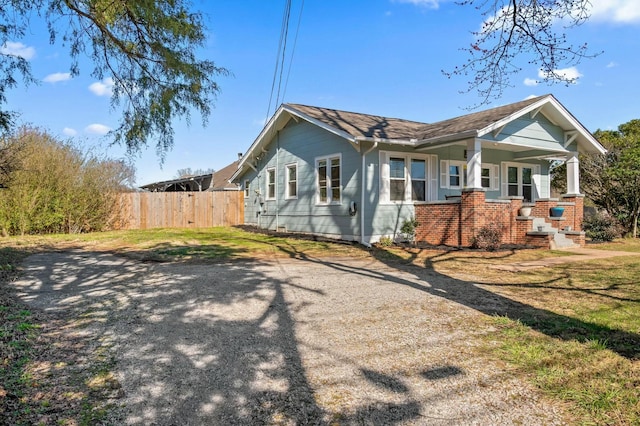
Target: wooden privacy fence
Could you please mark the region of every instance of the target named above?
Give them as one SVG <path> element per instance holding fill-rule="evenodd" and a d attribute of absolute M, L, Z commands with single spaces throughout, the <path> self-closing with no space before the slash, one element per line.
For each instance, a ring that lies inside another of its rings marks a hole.
<path fill-rule="evenodd" d="M 124 193 L 119 196 L 120 216 L 113 224 L 114 229 L 182 228 L 191 228 L 222 226 L 230 226 L 242 224 L 244 220 L 244 200 L 242 191 L 215 191 L 213 192 L 146 192 Z"/>

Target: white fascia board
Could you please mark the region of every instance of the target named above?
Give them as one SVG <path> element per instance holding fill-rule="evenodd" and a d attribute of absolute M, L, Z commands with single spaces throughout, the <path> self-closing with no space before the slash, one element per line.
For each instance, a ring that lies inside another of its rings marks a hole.
<path fill-rule="evenodd" d="M 588 145 L 596 151 L 601 154 L 605 154 L 607 151 L 600 143 L 575 117 L 558 102 L 555 98 L 551 97 L 550 100 L 551 104 L 561 113 L 563 117 L 570 125 L 574 129 L 564 129 L 567 130 L 573 130 L 575 129 Z M 580 141 L 578 141 L 579 146 L 580 145 Z"/>
<path fill-rule="evenodd" d="M 230 183 L 235 181 L 239 176 L 241 176 L 244 171 L 245 168 L 243 166 L 239 166 L 239 167 L 229 179 L 229 181 Z"/>
<path fill-rule="evenodd" d="M 281 106 L 274 114 L 269 120 L 258 136 L 249 148 L 242 157 L 238 165 L 238 169 L 231 178 L 236 178 L 244 167 L 246 162 L 252 159 L 254 151 L 258 149 L 264 141 L 265 138 L 275 126 L 278 120 L 284 111 L 284 106 Z"/>
<path fill-rule="evenodd" d="M 286 111 L 295 116 L 297 116 L 312 124 L 338 136 L 343 138 L 353 143 L 357 143 L 358 138 L 346 132 L 331 126 L 323 122 L 313 118 L 287 105 L 283 105 L 281 108 Z"/>
<path fill-rule="evenodd" d="M 414 139 L 410 140 L 402 139 L 390 139 L 386 138 L 370 137 L 359 136 L 355 138 L 355 142 L 370 142 L 378 144 L 402 145 L 405 146 L 415 146 L 417 141 Z"/>
<path fill-rule="evenodd" d="M 414 142 L 416 150 L 425 149 L 430 149 L 439 145 L 440 144 L 446 144 L 458 142 L 462 141 L 466 139 L 478 137 L 479 135 L 476 130 L 470 130 L 468 131 L 431 138 L 421 140 Z"/>
<path fill-rule="evenodd" d="M 564 154 L 572 152 L 560 146 L 558 148 L 548 147 L 535 147 L 527 144 L 511 142 L 512 141 L 505 140 L 497 142 L 492 140 L 482 139 L 481 140 L 482 143 L 489 146 L 489 147 L 497 145 L 507 146 L 511 146 L 519 148 L 528 148 L 533 150 L 544 151 L 552 153 L 560 153 Z"/>
<path fill-rule="evenodd" d="M 551 95 L 549 95 L 536 102 L 478 131 L 478 136 L 481 137 L 504 126 L 510 122 L 530 112 L 539 110 L 544 114 L 542 108 L 548 104 L 552 106 L 561 116 L 570 129 L 563 128 L 564 131 L 573 130 L 578 132 L 582 138 L 586 142 L 599 153 L 604 154 L 606 150 L 591 134 L 569 111 L 565 109 L 560 102 Z M 554 121 L 549 118 L 550 121 Z"/>
<path fill-rule="evenodd" d="M 500 120 L 495 122 L 488 126 L 478 131 L 478 137 L 481 137 L 489 133 L 491 133 L 499 129 L 501 129 L 509 123 L 526 114 L 536 110 L 541 109 L 544 104 L 548 102 L 551 98 L 550 96 L 546 96 L 538 101 L 522 109 L 517 111 L 506 117 Z"/>

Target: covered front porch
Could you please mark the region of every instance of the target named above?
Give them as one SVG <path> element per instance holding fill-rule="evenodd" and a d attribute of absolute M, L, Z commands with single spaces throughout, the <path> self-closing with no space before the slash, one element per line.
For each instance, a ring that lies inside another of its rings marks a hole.
<path fill-rule="evenodd" d="M 570 246 L 585 246 L 585 236 L 582 230 L 583 210 L 583 196 L 578 194 L 567 194 L 558 199 L 554 198 L 539 199 L 532 203 L 523 203 L 523 196 L 511 196 L 504 199 L 486 199 L 484 189 L 464 189 L 458 199 L 421 203 L 415 204 L 415 213 L 418 224 L 416 232 L 416 242 L 434 245 L 443 245 L 461 247 L 471 247 L 480 230 L 485 227 L 494 227 L 500 232 L 502 245 L 520 245 L 547 248 L 558 248 Z M 565 210 L 561 216 L 552 216 L 551 208 L 561 207 Z M 530 208 L 530 212 L 523 212 L 522 206 Z"/>

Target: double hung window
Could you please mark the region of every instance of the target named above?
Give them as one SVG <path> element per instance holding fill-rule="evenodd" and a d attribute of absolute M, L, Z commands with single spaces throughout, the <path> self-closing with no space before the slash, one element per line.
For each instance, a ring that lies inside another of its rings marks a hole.
<path fill-rule="evenodd" d="M 316 165 L 317 197 L 317 203 L 322 204 L 341 203 L 341 159 L 340 155 L 318 158 L 316 158 Z"/>
<path fill-rule="evenodd" d="M 271 167 L 266 170 L 266 183 L 267 189 L 266 200 L 274 200 L 276 197 L 276 171 L 275 167 Z"/>

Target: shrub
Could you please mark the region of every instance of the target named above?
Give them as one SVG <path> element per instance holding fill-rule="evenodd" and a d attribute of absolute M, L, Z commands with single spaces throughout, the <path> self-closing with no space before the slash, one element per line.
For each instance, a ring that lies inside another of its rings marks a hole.
<path fill-rule="evenodd" d="M 400 230 L 403 235 L 408 242 L 414 242 L 415 238 L 416 230 L 419 224 L 415 217 L 410 218 L 405 220 L 402 225 Z"/>
<path fill-rule="evenodd" d="M 496 250 L 500 247 L 502 238 L 502 230 L 494 225 L 488 225 L 483 227 L 479 230 L 477 235 L 473 237 L 472 243 L 472 247 L 478 249 L 492 251 Z"/>
<path fill-rule="evenodd" d="M 591 215 L 585 216 L 583 220 L 583 228 L 587 237 L 596 242 L 608 242 L 622 235 L 622 228 L 614 218 L 605 211 L 603 212 L 597 212 Z"/>
<path fill-rule="evenodd" d="M 17 235 L 28 234 L 72 233 L 105 230 L 114 218 L 118 193 L 126 189 L 126 184 L 133 180 L 134 172 L 132 167 L 121 161 L 96 156 L 67 141 L 60 141 L 42 130 L 31 128 L 22 128 L 14 135 L 0 140 L 0 152 L 2 156 L 13 154 L 10 170 L 2 175 L 3 188 L 0 192 L 0 229 L 3 234 Z"/>
<path fill-rule="evenodd" d="M 379 240 L 378 244 L 383 247 L 391 247 L 393 244 L 393 240 L 391 237 L 387 236 L 382 236 Z"/>

